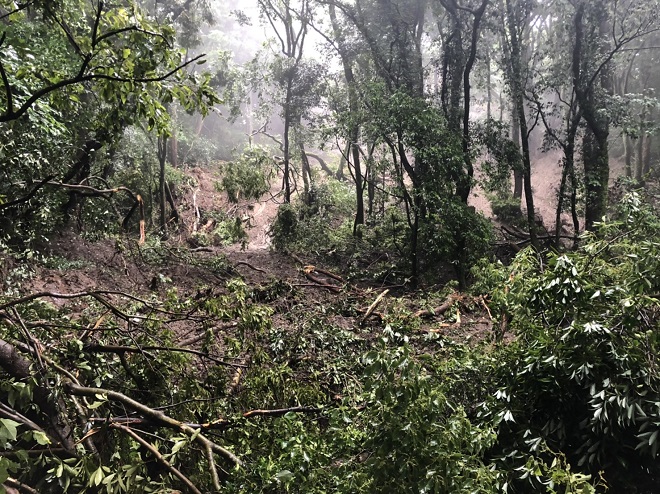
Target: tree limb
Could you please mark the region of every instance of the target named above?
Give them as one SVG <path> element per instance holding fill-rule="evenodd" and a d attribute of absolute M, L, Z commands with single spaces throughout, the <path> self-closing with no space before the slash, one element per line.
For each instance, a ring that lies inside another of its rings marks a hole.
<path fill-rule="evenodd" d="M 160 82 L 166 80 L 174 74 L 205 56 L 205 53 L 191 59 L 179 65 L 175 68 L 162 75 L 148 78 L 132 78 L 112 76 L 105 74 L 98 74 L 94 73 L 85 75 L 78 75 L 41 88 L 33 93 L 16 111 L 10 108 L 7 109 L 4 114 L 0 115 L 0 123 L 7 122 L 20 118 L 23 115 L 39 100 L 52 92 L 65 87 L 95 80 L 108 80 L 114 82 L 122 82 L 141 83 Z"/>
<path fill-rule="evenodd" d="M 100 388 L 84 387 L 67 381 L 66 388 L 71 395 L 94 397 L 99 394 L 107 396 L 109 400 L 120 402 L 125 406 L 139 413 L 147 419 L 162 426 L 177 430 L 191 437 L 204 448 L 208 446 L 216 453 L 222 456 L 236 466 L 243 466 L 242 461 L 230 451 L 210 440 L 191 427 L 159 411 L 149 407 L 123 394 L 118 392 Z"/>
<path fill-rule="evenodd" d="M 256 416 L 264 416 L 277 417 L 282 416 L 288 413 L 319 413 L 324 409 L 317 407 L 310 407 L 298 406 L 296 407 L 285 408 L 279 409 L 257 409 L 253 410 L 243 413 L 243 418 L 250 418 Z"/>
<path fill-rule="evenodd" d="M 141 353 L 144 351 L 165 351 L 187 353 L 196 355 L 212 361 L 220 365 L 235 367 L 246 368 L 246 365 L 226 362 L 211 356 L 204 352 L 191 349 L 174 347 L 154 346 L 148 346 L 136 347 L 116 345 L 111 345 L 92 344 L 84 346 L 84 350 L 91 352 L 108 353 Z"/>
<path fill-rule="evenodd" d="M 124 432 L 149 451 L 156 459 L 160 463 L 175 476 L 184 483 L 189 490 L 195 494 L 203 494 L 191 481 L 176 468 L 167 461 L 153 445 L 141 437 L 130 428 L 120 424 L 112 423 L 110 427 Z"/>
<path fill-rule="evenodd" d="M 375 300 L 369 307 L 365 313 L 365 314 L 361 320 L 360 324 L 363 325 L 369 317 L 370 317 L 386 295 L 389 293 L 390 289 L 385 289 Z"/>

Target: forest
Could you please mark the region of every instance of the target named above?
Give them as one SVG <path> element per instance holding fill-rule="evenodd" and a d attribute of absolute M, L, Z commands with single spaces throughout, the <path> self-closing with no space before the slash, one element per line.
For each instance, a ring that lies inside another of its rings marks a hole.
<path fill-rule="evenodd" d="M 0 494 L 118 493 L 619 493 L 660 493 L 660 209 L 660 0 L 0 0 Z"/>

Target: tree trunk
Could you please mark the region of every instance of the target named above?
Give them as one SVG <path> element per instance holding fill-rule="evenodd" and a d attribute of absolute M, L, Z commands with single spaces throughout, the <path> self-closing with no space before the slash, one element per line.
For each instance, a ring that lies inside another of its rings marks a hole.
<path fill-rule="evenodd" d="M 645 128 L 645 124 L 647 117 L 647 109 L 645 105 L 642 111 L 639 116 L 638 138 L 637 143 L 637 151 L 635 171 L 635 178 L 637 181 L 641 181 L 644 173 L 644 149 L 646 138 Z"/>
<path fill-rule="evenodd" d="M 609 178 L 609 161 L 608 138 L 609 132 L 605 131 L 597 135 L 590 127 L 585 134 L 583 145 L 583 162 L 585 173 L 585 186 L 586 196 L 585 219 L 585 226 L 587 230 L 592 230 L 595 223 L 601 221 L 606 212 L 607 202 L 607 190 Z"/>
<path fill-rule="evenodd" d="M 651 153 L 653 138 L 654 137 L 650 134 L 646 136 L 643 157 L 643 178 L 651 172 Z"/>
<path fill-rule="evenodd" d="M 298 148 L 300 153 L 303 183 L 304 187 L 303 196 L 303 201 L 308 207 L 311 203 L 311 196 L 310 192 L 312 184 L 311 171 L 309 160 L 305 151 L 304 144 L 301 139 L 298 143 Z"/>
<path fill-rule="evenodd" d="M 623 139 L 624 152 L 625 160 L 625 175 L 630 178 L 633 176 L 632 167 L 632 163 L 634 151 L 634 148 L 632 140 L 628 134 L 624 134 Z"/>
<path fill-rule="evenodd" d="M 474 17 L 472 26 L 470 50 L 463 72 L 463 105 L 462 140 L 463 158 L 465 166 L 465 176 L 463 176 L 457 185 L 457 191 L 463 203 L 467 204 L 472 185 L 474 173 L 470 147 L 470 129 L 469 122 L 470 116 L 471 94 L 470 75 L 476 59 L 480 28 L 480 24 L 489 0 L 483 0 L 481 6 L 473 12 Z"/>
<path fill-rule="evenodd" d="M 519 122 L 519 116 L 518 116 L 515 103 L 512 113 L 511 134 L 512 139 L 520 151 L 521 148 L 521 134 Z M 513 196 L 516 199 L 521 199 L 523 190 L 523 175 L 522 170 L 518 167 L 514 167 L 513 172 L 514 183 Z"/>
<path fill-rule="evenodd" d="M 525 111 L 524 86 L 524 76 L 522 68 L 523 59 L 514 10 L 511 0 L 506 0 L 508 27 L 509 25 L 511 60 L 511 81 L 514 107 L 520 128 L 520 134 L 522 150 L 522 165 L 523 186 L 527 211 L 527 219 L 531 245 L 538 250 L 539 246 L 536 229 L 535 213 L 531 180 L 531 164 L 529 144 L 529 136 Z"/>
<path fill-rule="evenodd" d="M 591 77 L 583 73 L 584 25 L 585 2 L 581 2 L 578 6 L 574 19 L 575 35 L 575 45 L 573 49 L 572 60 L 574 83 L 576 90 L 576 96 L 587 124 L 583 145 L 583 163 L 585 175 L 585 226 L 586 230 L 592 230 L 596 222 L 600 221 L 606 212 L 609 175 L 609 151 L 608 147 L 609 129 L 609 121 L 607 116 L 600 112 L 600 102 L 596 100 L 595 84 L 599 84 L 607 93 L 611 92 L 611 83 L 606 64 L 600 72 Z M 608 38 L 607 14 L 604 8 L 600 11 L 601 19 L 599 24 L 600 46 L 600 51 L 607 50 L 604 40 Z"/>
<path fill-rule="evenodd" d="M 354 172 L 353 176 L 355 185 L 356 197 L 356 211 L 353 229 L 353 236 L 359 236 L 359 225 L 364 225 L 364 219 L 363 176 L 361 168 L 359 146 L 358 141 L 360 132 L 360 128 L 358 122 L 352 122 L 348 132 L 347 152 L 350 146 L 350 154 L 352 158 Z M 352 63 L 349 52 L 344 44 L 344 40 L 337 19 L 334 4 L 329 4 L 329 12 L 335 38 L 342 63 L 346 82 L 348 87 L 349 111 L 353 116 L 358 112 L 358 97 L 355 86 L 356 83 L 352 67 Z"/>
<path fill-rule="evenodd" d="M 167 150 L 167 136 L 163 135 L 164 136 L 159 136 L 157 141 L 158 147 L 157 153 L 159 162 L 159 204 L 160 208 L 159 219 L 159 227 L 162 234 L 165 238 L 167 230 L 166 209 L 166 186 L 165 179 Z"/>
<path fill-rule="evenodd" d="M 290 107 L 292 95 L 292 81 L 289 77 L 287 81 L 286 94 L 286 99 L 284 105 L 284 121 L 283 150 L 284 156 L 283 163 L 284 167 L 283 174 L 284 202 L 288 205 L 291 201 L 290 168 L 290 139 L 291 117 Z"/>

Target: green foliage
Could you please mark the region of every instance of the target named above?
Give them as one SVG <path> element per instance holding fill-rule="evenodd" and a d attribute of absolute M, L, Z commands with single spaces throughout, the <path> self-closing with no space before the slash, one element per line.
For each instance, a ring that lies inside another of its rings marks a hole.
<path fill-rule="evenodd" d="M 132 125 L 141 126 L 162 134 L 168 132 L 169 120 L 167 106 L 176 101 L 187 111 L 206 112 L 218 99 L 210 89 L 208 75 L 182 70 L 187 63 L 184 53 L 175 48 L 174 28 L 163 22 L 155 22 L 133 2 L 92 4 L 75 0 L 53 3 L 41 2 L 17 8 L 13 2 L 6 2 L 2 9 L 5 25 L 0 61 L 4 70 L 0 88 L 0 163 L 5 174 L 0 189 L 0 195 L 10 201 L 19 200 L 14 206 L 0 209 L 2 233 L 10 236 L 15 244 L 34 244 L 42 241 L 46 234 L 75 218 L 79 228 L 93 230 L 120 223 L 117 212 L 104 200 L 113 201 L 108 193 L 91 198 L 60 186 L 37 184 L 49 180 L 109 190 L 123 184 L 114 178 L 114 156 L 125 129 Z M 142 179 L 137 188 L 148 201 L 149 176 L 131 162 L 131 171 L 140 170 Z M 144 163 L 144 147 L 131 157 L 135 163 Z"/>
<path fill-rule="evenodd" d="M 237 159 L 223 167 L 221 184 L 216 184 L 217 190 L 226 192 L 231 203 L 237 203 L 239 199 L 252 200 L 257 200 L 271 189 L 269 181 L 272 176 L 272 159 L 267 148 L 259 146 L 250 146 L 245 148 L 242 153 Z"/>
<path fill-rule="evenodd" d="M 567 254 L 552 254 L 545 263 L 529 250 L 521 252 L 510 267 L 494 267 L 482 272 L 479 291 L 492 293 L 491 306 L 500 321 L 500 330 L 514 331 L 516 341 L 500 351 L 499 362 L 488 370 L 496 376 L 496 391 L 483 404 L 481 417 L 490 417 L 499 422 L 498 448 L 505 463 L 524 462 L 527 453 L 544 458 L 546 446 L 565 455 L 570 464 L 594 475 L 608 466 L 608 482 L 622 482 L 646 472 L 657 475 L 657 438 L 660 431 L 660 378 L 653 360 L 660 344 L 656 330 L 660 313 L 657 296 L 660 291 L 660 243 L 660 222 L 635 193 L 625 197 L 620 207 L 620 220 L 599 225 L 598 232 L 584 236 L 580 251 Z"/>
<path fill-rule="evenodd" d="M 526 220 L 523 216 L 520 205 L 520 199 L 516 199 L 510 196 L 496 194 L 488 196 L 493 214 L 497 219 L 506 223 L 521 226 L 526 226 Z"/>
<path fill-rule="evenodd" d="M 484 453 L 493 443 L 495 436 L 492 430 L 473 427 L 460 407 L 454 407 L 442 392 L 441 387 L 415 360 L 410 347 L 399 334 L 390 333 L 390 338 L 400 341 L 392 346 L 385 340 L 361 359 L 364 369 L 360 378 L 365 388 L 357 394 L 346 398 L 340 406 L 327 409 L 318 417 L 307 417 L 290 413 L 275 421 L 268 432 L 256 424 L 246 423 L 238 438 L 251 453 L 251 468 L 239 473 L 229 484 L 229 492 L 335 492 L 339 493 L 432 492 L 440 493 L 471 492 L 492 493 L 498 490 L 501 475 L 483 462 Z"/>
<path fill-rule="evenodd" d="M 290 249 L 302 252 L 317 252 L 330 251 L 334 249 L 345 250 L 353 241 L 352 231 L 349 224 L 352 218 L 353 200 L 350 194 L 350 190 L 345 184 L 335 181 L 329 181 L 324 183 L 316 184 L 310 191 L 310 197 L 307 204 L 301 201 L 297 201 L 293 204 L 284 204 L 279 207 L 277 217 L 271 227 L 270 233 L 273 245 L 277 249 Z"/>

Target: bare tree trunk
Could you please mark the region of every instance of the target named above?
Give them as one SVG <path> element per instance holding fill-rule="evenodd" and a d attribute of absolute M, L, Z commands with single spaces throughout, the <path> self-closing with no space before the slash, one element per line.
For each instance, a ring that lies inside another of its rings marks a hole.
<path fill-rule="evenodd" d="M 522 68 L 523 58 L 522 49 L 518 35 L 518 28 L 511 0 L 506 0 L 507 18 L 509 28 L 511 59 L 511 79 L 514 107 L 520 128 L 520 134 L 522 150 L 522 163 L 523 186 L 527 211 L 527 220 L 531 243 L 535 250 L 539 248 L 536 228 L 534 202 L 531 181 L 531 167 L 529 139 L 525 109 L 524 90 L 524 76 Z"/>
<path fill-rule="evenodd" d="M 165 177 L 166 169 L 167 147 L 167 136 L 163 135 L 158 137 L 157 145 L 158 145 L 157 153 L 159 162 L 159 204 L 160 208 L 159 219 L 159 227 L 163 236 L 166 236 L 167 229 L 166 210 L 166 188 Z"/>
<path fill-rule="evenodd" d="M 514 103 L 512 111 L 511 136 L 514 143 L 517 145 L 518 149 L 521 149 L 521 139 L 520 122 L 515 103 Z M 521 199 L 523 190 L 523 175 L 522 170 L 517 167 L 515 167 L 513 171 L 514 184 L 513 197 L 516 199 Z"/>
<path fill-rule="evenodd" d="M 356 193 L 356 211 L 353 229 L 353 236 L 359 235 L 359 225 L 364 225 L 364 201 L 363 194 L 364 190 L 363 181 L 363 176 L 361 166 L 359 144 L 358 142 L 360 131 L 359 123 L 355 122 L 351 124 L 348 134 L 347 152 L 350 145 L 350 154 L 354 171 L 353 176 Z M 348 88 L 349 110 L 352 114 L 356 114 L 358 110 L 358 97 L 355 86 L 355 77 L 353 71 L 351 58 L 348 51 L 345 46 L 336 15 L 335 6 L 331 3 L 329 6 L 329 13 L 338 49 L 342 62 L 345 78 Z M 345 158 L 348 160 L 348 151 Z"/>
<path fill-rule="evenodd" d="M 310 192 L 312 184 L 311 169 L 310 165 L 309 160 L 305 151 L 304 144 L 301 139 L 298 143 L 298 147 L 300 154 L 302 173 L 303 182 L 304 186 L 303 195 L 303 202 L 307 205 L 311 205 L 311 196 Z"/>
<path fill-rule="evenodd" d="M 291 124 L 290 107 L 289 109 L 292 93 L 292 82 L 289 78 L 287 82 L 286 98 L 284 112 L 284 123 L 283 146 L 284 157 L 283 162 L 284 167 L 283 174 L 284 202 L 288 204 L 291 202 L 290 166 L 290 132 Z"/>

